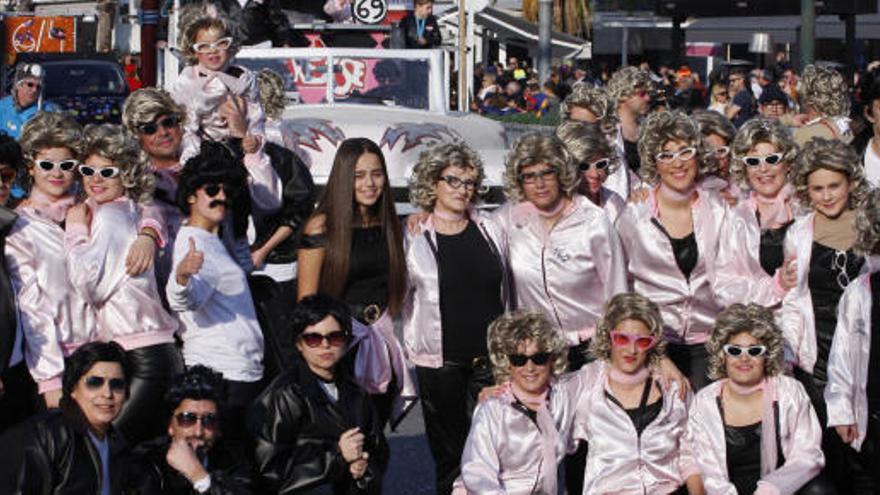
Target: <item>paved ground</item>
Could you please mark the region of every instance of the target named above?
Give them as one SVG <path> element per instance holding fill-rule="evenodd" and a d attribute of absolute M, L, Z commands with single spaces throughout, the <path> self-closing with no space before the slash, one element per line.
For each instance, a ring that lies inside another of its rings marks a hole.
<path fill-rule="evenodd" d="M 422 412 L 418 403 L 399 426 L 397 432 L 391 433 L 386 431 L 390 447 L 390 463 L 384 479 L 384 495 L 408 495 L 431 494 L 435 493 L 434 474 L 434 465 L 425 435 Z"/>

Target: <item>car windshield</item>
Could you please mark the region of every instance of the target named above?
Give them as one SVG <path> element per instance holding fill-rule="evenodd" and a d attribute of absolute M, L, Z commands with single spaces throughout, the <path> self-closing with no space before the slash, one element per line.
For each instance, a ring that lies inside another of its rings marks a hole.
<path fill-rule="evenodd" d="M 111 64 L 101 64 L 78 61 L 69 63 L 46 63 L 44 67 L 46 72 L 44 79 L 44 96 L 48 97 L 77 96 L 126 96 L 126 87 L 121 71 Z"/>

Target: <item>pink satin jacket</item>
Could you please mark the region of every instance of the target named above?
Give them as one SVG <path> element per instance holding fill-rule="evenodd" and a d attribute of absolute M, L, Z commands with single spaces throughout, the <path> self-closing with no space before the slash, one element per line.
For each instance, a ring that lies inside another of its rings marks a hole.
<path fill-rule="evenodd" d="M 608 364 L 604 361 L 593 361 L 577 372 L 581 376 L 583 387 L 576 410 L 574 432 L 575 438 L 585 440 L 590 444 L 584 478 L 584 494 L 661 494 L 675 492 L 691 475 L 698 474 L 687 430 L 688 404 L 680 399 L 677 383 L 662 391 L 662 409 L 657 418 L 639 436 L 627 412 L 605 395 L 608 388 Z"/>
<path fill-rule="evenodd" d="M 738 303 L 746 304 L 753 303 L 771 308 L 780 305 L 786 292 L 778 282 L 779 271 L 773 278 L 765 272 L 760 262 L 760 252 L 761 230 L 756 214 L 757 205 L 753 199 L 745 199 L 729 210 L 726 226 L 722 229 L 719 243 L 716 275 L 713 284 L 718 302 L 723 306 Z"/>
<path fill-rule="evenodd" d="M 104 341 L 114 340 L 127 350 L 165 343 L 173 343 L 178 322 L 163 308 L 159 294 L 153 267 L 133 278 L 127 274 L 125 261 L 131 244 L 138 236 L 141 213 L 140 207 L 130 199 L 122 197 L 114 201 L 93 206 L 91 225 L 67 222 L 65 239 L 67 270 L 72 287 L 94 309 L 97 319 L 95 338 Z"/>
<path fill-rule="evenodd" d="M 5 257 L 16 294 L 25 342 L 25 358 L 31 374 L 38 385 L 40 393 L 60 389 L 65 357 L 72 353 L 77 347 L 92 340 L 96 322 L 93 310 L 70 283 L 65 262 L 64 231 L 59 224 L 64 218 L 67 207 L 74 202 L 72 197 L 50 206 L 39 204 L 34 198 L 15 209 L 20 216 L 6 240 Z"/>
<path fill-rule="evenodd" d="M 824 457 L 821 447 L 822 429 L 803 386 L 793 378 L 781 375 L 769 379 L 774 389 L 779 414 L 778 427 L 785 462 L 782 466 L 768 473 L 763 473 L 758 485 L 759 490 L 764 490 L 768 493 L 793 494 L 819 473 L 824 464 Z M 695 397 L 689 421 L 694 451 L 698 453 L 697 459 L 707 493 L 715 495 L 738 495 L 735 487 L 729 480 L 727 469 L 725 429 L 717 401 L 725 380 L 719 380 L 703 388 Z"/>
<path fill-rule="evenodd" d="M 428 239 L 436 245 L 436 236 L 431 215 L 420 226 L 419 234 L 412 235 L 407 232 L 405 240 L 405 255 L 407 263 L 408 287 L 402 314 L 404 347 L 408 360 L 417 366 L 436 368 L 443 366 L 442 337 L 437 259 Z M 482 212 L 474 210 L 470 212 L 471 220 L 476 223 L 480 231 L 492 250 L 498 255 L 503 275 L 501 291 L 503 305 L 509 308 L 509 287 L 508 272 L 505 258 L 501 253 L 505 252 L 504 237 L 500 236 L 494 223 Z"/>
<path fill-rule="evenodd" d="M 591 338 L 606 302 L 614 295 L 627 291 L 625 264 L 620 240 L 610 220 L 603 210 L 581 195 L 575 195 L 570 205 L 548 234 L 542 220 L 530 203 L 525 202 L 500 208 L 492 217 L 502 232 L 505 240 L 501 244 L 506 245 L 508 262 L 511 269 L 517 309 L 542 310 L 562 331 L 567 341 L 572 345 Z"/>
<path fill-rule="evenodd" d="M 503 396 L 490 398 L 477 406 L 474 413 L 470 432 L 462 455 L 461 478 L 468 494 L 485 495 L 511 495 L 543 493 L 542 462 L 542 444 L 546 440 L 535 421 L 529 418 L 521 405 L 516 405 L 513 397 L 508 393 Z M 576 446 L 572 440 L 574 409 L 581 386 L 581 376 L 576 373 L 562 375 L 551 387 L 548 408 L 557 429 L 556 462 L 560 461 L 565 454 L 573 451 Z"/>
<path fill-rule="evenodd" d="M 858 436 L 852 444 L 853 448 L 860 450 L 867 433 L 868 412 L 867 387 L 872 331 L 873 326 L 879 323 L 872 322 L 872 302 L 871 273 L 864 273 L 849 284 L 844 292 L 839 305 L 837 324 L 828 363 L 828 383 L 823 394 L 827 405 L 828 421 L 827 427 L 846 425 L 857 425 Z"/>
<path fill-rule="evenodd" d="M 671 242 L 667 236 L 652 220 L 660 217 L 656 200 L 656 189 L 651 189 L 647 201 L 628 204 L 618 221 L 617 227 L 626 255 L 627 267 L 633 290 L 658 304 L 664 320 L 664 338 L 671 343 L 692 345 L 704 343 L 714 324 L 717 313 L 722 309 L 712 289 L 719 240 L 727 214 L 727 204 L 715 193 L 698 189 L 698 198 L 692 206 L 693 226 L 699 253 L 698 260 L 688 281 L 677 266 Z"/>
<path fill-rule="evenodd" d="M 797 285 L 788 292 L 784 298 L 780 315 L 780 326 L 787 346 L 786 357 L 793 364 L 812 374 L 818 355 L 817 342 L 811 292 L 809 286 L 809 272 L 813 240 L 813 224 L 815 213 L 812 212 L 797 219 L 787 232 L 784 247 L 785 257 L 796 256 Z"/>

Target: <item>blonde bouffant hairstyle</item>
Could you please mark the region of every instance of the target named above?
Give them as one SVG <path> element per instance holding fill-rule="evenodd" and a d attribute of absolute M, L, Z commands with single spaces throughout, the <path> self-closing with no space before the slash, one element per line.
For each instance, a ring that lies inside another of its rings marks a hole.
<path fill-rule="evenodd" d="M 65 148 L 71 151 L 76 158 L 81 155 L 83 143 L 83 131 L 81 126 L 74 120 L 60 112 L 44 112 L 39 112 L 23 126 L 19 141 L 25 161 L 28 167 L 32 167 L 37 153 L 48 148 Z"/>
<path fill-rule="evenodd" d="M 510 366 L 509 355 L 518 353 L 518 347 L 527 341 L 534 343 L 539 352 L 546 352 L 551 354 L 551 370 L 554 375 L 558 375 L 565 371 L 568 363 L 567 358 L 568 345 L 557 328 L 556 329 L 542 312 L 532 311 L 515 311 L 500 316 L 490 324 L 487 338 L 489 356 L 493 366 L 494 375 L 497 383 L 502 383 L 508 380 L 510 375 L 509 370 Z"/>
<path fill-rule="evenodd" d="M 808 191 L 808 178 L 814 172 L 821 169 L 837 172 L 846 176 L 850 181 L 848 208 L 854 209 L 863 202 L 868 195 L 870 190 L 864 175 L 864 168 L 858 156 L 850 146 L 838 140 L 817 137 L 810 140 L 797 156 L 793 182 L 799 199 L 802 205 L 812 207 Z"/>
<path fill-rule="evenodd" d="M 730 174 L 741 188 L 750 189 L 746 175 L 746 166 L 741 159 L 748 155 L 751 149 L 761 143 L 766 143 L 774 146 L 778 153 L 782 153 L 782 163 L 789 164 L 788 180 L 790 181 L 793 169 L 792 165 L 798 154 L 798 147 L 790 130 L 776 119 L 769 119 L 761 117 L 756 117 L 746 122 L 738 131 L 731 146 L 732 158 L 730 165 Z"/>
<path fill-rule="evenodd" d="M 764 357 L 764 371 L 766 376 L 774 376 L 780 374 L 783 370 L 783 336 L 776 324 L 771 310 L 757 304 L 750 304 L 746 305 L 737 303 L 726 308 L 718 314 L 715 325 L 706 344 L 709 357 L 709 365 L 708 374 L 711 379 L 716 380 L 727 377 L 726 366 L 726 357 L 723 348 L 734 336 L 743 332 L 747 332 L 761 344 L 767 346 L 768 350 Z"/>
<path fill-rule="evenodd" d="M 239 49 L 239 42 L 233 34 L 233 28 L 229 18 L 214 4 L 206 2 L 185 5 L 180 11 L 178 25 L 178 48 L 183 56 L 185 65 L 194 65 L 198 62 L 193 46 L 200 30 L 216 29 L 222 33 L 221 37 L 232 36 L 232 42 L 227 51 L 229 59 L 232 59 Z"/>
<path fill-rule="evenodd" d="M 148 157 L 142 150 L 136 138 L 124 130 L 123 126 L 110 124 L 86 126 L 84 134 L 84 143 L 82 155 L 82 161 L 91 156 L 96 155 L 110 161 L 120 169 L 120 177 L 127 196 L 136 202 L 145 203 L 151 199 L 155 186 L 155 175 L 150 171 Z"/>
<path fill-rule="evenodd" d="M 845 78 L 838 71 L 828 68 L 820 67 L 813 65 L 809 65 L 804 68 L 800 81 L 801 102 L 805 109 L 812 110 L 819 115 L 825 117 L 845 117 L 849 115 L 850 103 Z"/>
<path fill-rule="evenodd" d="M 571 92 L 561 104 L 560 111 L 563 119 L 567 121 L 571 118 L 571 112 L 573 108 L 578 107 L 585 108 L 594 114 L 598 118 L 598 122 L 604 134 L 610 134 L 616 132 L 618 122 L 616 110 L 616 103 L 605 89 L 581 82 L 574 85 Z"/>
<path fill-rule="evenodd" d="M 523 167 L 544 163 L 556 169 L 561 191 L 569 199 L 578 185 L 578 175 L 575 169 L 571 155 L 564 144 L 557 137 L 538 133 L 531 133 L 523 136 L 517 140 L 511 152 L 507 155 L 505 171 L 503 175 L 503 182 L 505 195 L 510 201 L 519 202 L 524 200 L 524 194 L 518 177 Z"/>
<path fill-rule="evenodd" d="M 596 333 L 590 342 L 590 352 L 595 358 L 610 361 L 612 344 L 610 334 L 621 322 L 628 319 L 641 321 L 649 330 L 651 335 L 657 339 L 657 344 L 649 350 L 646 365 L 651 366 L 658 365 L 665 354 L 666 343 L 662 336 L 663 328 L 663 321 L 658 306 L 652 301 L 637 293 L 621 293 L 614 296 L 605 306 L 602 316 L 597 325 Z"/>
<path fill-rule="evenodd" d="M 282 76 L 276 72 L 267 68 L 263 68 L 257 74 L 257 78 L 259 85 L 259 90 L 260 102 L 263 107 L 266 117 L 270 119 L 278 119 L 282 115 L 286 102 L 286 98 L 284 88 L 284 81 Z"/>
<path fill-rule="evenodd" d="M 612 75 L 607 85 L 607 91 L 616 104 L 629 98 L 640 89 L 650 89 L 652 82 L 647 71 L 638 68 L 634 66 L 626 66 L 615 71 Z"/>
<path fill-rule="evenodd" d="M 696 148 L 696 154 L 695 158 L 698 162 L 697 181 L 701 177 L 713 171 L 715 162 L 706 158 L 708 150 L 699 126 L 691 117 L 680 111 L 652 113 L 641 126 L 638 145 L 641 166 L 639 172 L 642 178 L 650 184 L 656 184 L 658 178 L 655 155 L 659 154 L 668 141 L 680 141 Z"/>
<path fill-rule="evenodd" d="M 857 210 L 855 223 L 857 232 L 857 239 L 854 245 L 854 249 L 858 252 L 865 255 L 873 255 L 880 254 L 880 220 L 880 188 L 873 188 L 865 198 L 859 205 Z"/>
<path fill-rule="evenodd" d="M 141 88 L 131 93 L 125 100 L 122 113 L 122 123 L 130 133 L 137 133 L 140 125 L 152 122 L 158 117 L 162 115 L 176 114 L 181 120 L 181 126 L 186 124 L 186 112 L 184 107 L 173 100 L 167 91 L 157 88 Z"/>
<path fill-rule="evenodd" d="M 606 170 L 606 175 L 612 175 L 620 164 L 619 156 L 601 129 L 598 124 L 575 121 L 565 121 L 557 127 L 556 135 L 563 142 L 570 153 L 574 162 L 579 164 L 592 160 L 596 157 L 609 158 L 612 162 Z"/>
<path fill-rule="evenodd" d="M 447 167 L 453 166 L 468 170 L 473 170 L 476 174 L 475 194 L 471 195 L 471 204 L 476 203 L 485 177 L 482 160 L 475 151 L 463 142 L 452 142 L 432 145 L 420 154 L 418 162 L 414 167 L 409 182 L 409 192 L 410 202 L 415 206 L 427 212 L 433 211 L 437 199 L 435 187 L 439 181 L 442 173 Z"/>

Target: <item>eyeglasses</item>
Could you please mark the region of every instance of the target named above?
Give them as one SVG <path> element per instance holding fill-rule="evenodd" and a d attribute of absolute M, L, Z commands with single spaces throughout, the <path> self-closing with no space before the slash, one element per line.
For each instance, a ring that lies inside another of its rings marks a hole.
<path fill-rule="evenodd" d="M 652 348 L 656 345 L 658 339 L 654 336 L 649 336 L 615 331 L 610 332 L 611 341 L 613 345 L 619 347 L 624 347 L 634 343 L 637 349 L 641 351 L 646 351 Z"/>
<path fill-rule="evenodd" d="M 25 86 L 29 88 L 29 89 L 33 89 L 35 88 L 39 90 L 41 88 L 41 84 L 31 81 L 29 81 L 23 80 L 18 82 L 19 87 L 20 86 Z"/>
<path fill-rule="evenodd" d="M 846 251 L 835 251 L 834 257 L 832 259 L 832 271 L 837 272 L 836 279 L 838 286 L 844 291 L 851 281 L 847 269 L 848 256 Z"/>
<path fill-rule="evenodd" d="M 774 153 L 763 157 L 755 156 L 746 156 L 741 158 L 741 161 L 746 165 L 750 167 L 758 167 L 763 163 L 772 166 L 781 163 L 783 157 L 783 153 Z"/>
<path fill-rule="evenodd" d="M 539 171 L 524 173 L 520 173 L 518 176 L 519 181 L 524 184 L 533 184 L 539 180 L 547 180 L 554 178 L 558 175 L 558 169 L 551 167 Z"/>
<path fill-rule="evenodd" d="M 91 177 L 95 175 L 99 175 L 103 178 L 108 179 L 116 177 L 120 174 L 120 169 L 117 167 L 108 167 L 98 168 L 83 164 L 79 166 L 79 173 L 85 177 Z"/>
<path fill-rule="evenodd" d="M 143 123 L 136 126 L 139 133 L 148 136 L 155 134 L 158 130 L 160 126 L 165 129 L 172 129 L 177 127 L 181 121 L 181 117 L 176 114 L 172 114 L 160 119 L 158 119 L 154 122 Z"/>
<path fill-rule="evenodd" d="M 610 166 L 611 162 L 611 158 L 604 158 L 591 162 L 584 162 L 580 163 L 578 167 L 581 172 L 585 172 L 593 168 L 600 170 L 606 170 Z"/>
<path fill-rule="evenodd" d="M 439 179 L 445 182 L 454 189 L 459 189 L 463 186 L 468 190 L 475 190 L 476 186 L 476 181 L 469 179 L 466 180 L 450 175 L 439 177 Z"/>
<path fill-rule="evenodd" d="M 199 53 L 209 53 L 215 50 L 227 50 L 231 45 L 232 41 L 232 37 L 224 37 L 212 42 L 197 42 L 192 45 L 193 50 Z"/>
<path fill-rule="evenodd" d="M 547 352 L 540 352 L 529 356 L 522 354 L 511 354 L 507 356 L 512 366 L 517 367 L 525 366 L 528 361 L 532 361 L 535 365 L 540 366 L 547 364 L 551 356 L 551 354 Z"/>
<path fill-rule="evenodd" d="M 11 183 L 15 180 L 17 174 L 15 170 L 10 168 L 0 169 L 0 183 L 6 184 Z"/>
<path fill-rule="evenodd" d="M 668 151 L 663 151 L 655 155 L 655 159 L 660 163 L 670 163 L 676 160 L 686 161 L 696 157 L 696 147 L 687 147 L 676 152 Z"/>
<path fill-rule="evenodd" d="M 122 378 L 107 378 L 100 376 L 93 376 L 86 377 L 85 385 L 88 389 L 95 390 L 101 389 L 105 383 L 109 383 L 110 390 L 113 392 L 121 392 L 126 390 L 126 381 Z"/>
<path fill-rule="evenodd" d="M 348 334 L 341 330 L 337 330 L 326 335 L 314 332 L 306 333 L 301 334 L 300 338 L 307 346 L 312 348 L 319 347 L 325 341 L 332 347 L 341 347 L 348 339 Z"/>
<path fill-rule="evenodd" d="M 767 346 L 763 345 L 756 345 L 745 347 L 732 344 L 725 344 L 722 348 L 725 353 L 726 354 L 731 357 L 739 357 L 745 352 L 751 357 L 755 358 L 763 356 L 768 350 Z"/>
<path fill-rule="evenodd" d="M 730 152 L 730 146 L 721 146 L 710 150 L 710 154 L 716 158 L 723 158 L 728 156 Z"/>
<path fill-rule="evenodd" d="M 197 422 L 201 422 L 202 427 L 207 430 L 214 430 L 220 421 L 215 413 L 207 413 L 201 416 L 191 412 L 182 412 L 175 415 L 175 419 L 180 427 L 187 428 L 194 426 Z"/>
<path fill-rule="evenodd" d="M 203 190 L 207 196 L 212 198 L 218 196 L 221 190 L 225 193 L 226 191 L 226 186 L 222 183 L 214 183 L 210 184 L 203 185 Z"/>
<path fill-rule="evenodd" d="M 44 159 L 45 160 L 38 160 L 36 164 L 39 168 L 46 172 L 51 172 L 57 167 L 64 172 L 69 172 L 73 170 L 79 163 L 78 161 L 71 159 L 58 161 L 58 162 L 53 161 Z"/>

